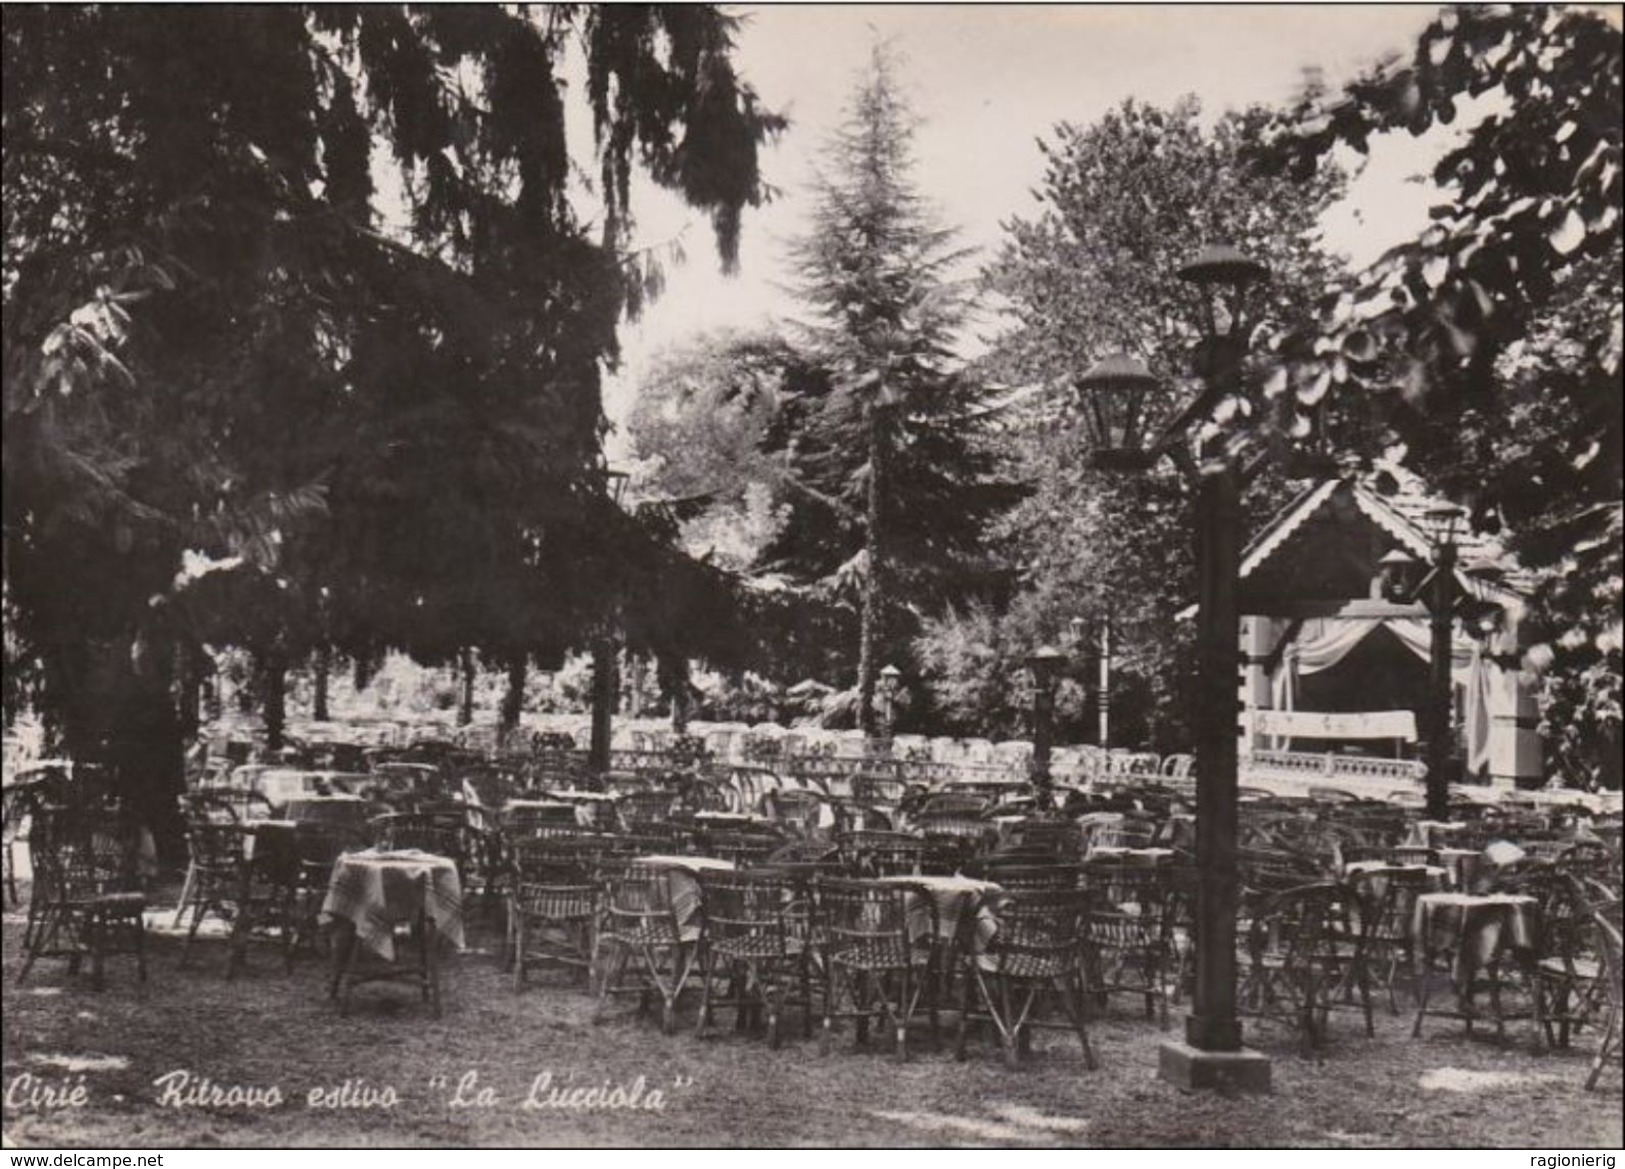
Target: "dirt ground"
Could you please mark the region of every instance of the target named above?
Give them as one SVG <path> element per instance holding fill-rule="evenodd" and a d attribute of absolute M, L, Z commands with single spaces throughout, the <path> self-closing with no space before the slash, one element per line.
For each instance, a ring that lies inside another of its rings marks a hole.
<path fill-rule="evenodd" d="M 677 1035 L 664 1036 L 654 1019 L 627 1012 L 593 1025 L 591 999 L 564 974 L 543 975 L 517 996 L 498 964 L 495 916 L 470 922 L 468 950 L 446 962 L 444 1018 L 433 1020 L 408 988 L 364 989 L 347 1019 L 325 997 L 324 964 L 308 957 L 290 975 L 269 946 L 253 952 L 247 973 L 228 983 L 223 938 L 200 940 L 188 969 L 180 968 L 178 938 L 161 934 L 152 948 L 150 981 L 140 986 L 129 958 L 112 960 L 107 989 L 96 993 L 61 960 L 45 960 L 19 989 L 21 914 L 9 906 L 4 923 L 4 1139 L 13 1147 L 388 1146 L 879 1146 L 912 1145 L 1127 1147 L 1619 1147 L 1622 1141 L 1620 1072 L 1609 1068 L 1595 1093 L 1581 1091 L 1595 1034 L 1581 1036 L 1572 1050 L 1537 1054 L 1532 1027 L 1514 1024 L 1504 1045 L 1447 1020 L 1430 1020 L 1424 1039 L 1410 1039 L 1410 1018 L 1378 1009 L 1376 1038 L 1367 1039 L 1357 1014 L 1334 1015 L 1332 1041 L 1313 1059 L 1302 1057 L 1295 1035 L 1275 1023 L 1248 1023 L 1250 1041 L 1273 1057 L 1274 1092 L 1262 1097 L 1185 1093 L 1156 1079 L 1157 1048 L 1179 1028 L 1180 1007 L 1164 1033 L 1125 996 L 1091 1025 L 1101 1068 L 1086 1071 L 1075 1037 L 1059 1031 L 1039 1035 L 1030 1064 L 1012 1072 L 985 1038 L 956 1063 L 949 1034 L 936 1052 L 923 1035 L 912 1061 L 900 1065 L 883 1043 L 858 1051 L 848 1030 L 827 1056 L 794 1025 L 782 1049 L 733 1030 L 729 1011 L 711 1038 L 694 1038 L 692 1004 Z"/>

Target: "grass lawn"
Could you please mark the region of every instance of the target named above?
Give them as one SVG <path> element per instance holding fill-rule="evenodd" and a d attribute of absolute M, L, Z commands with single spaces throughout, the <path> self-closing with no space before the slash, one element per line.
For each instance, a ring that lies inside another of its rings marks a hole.
<path fill-rule="evenodd" d="M 468 952 L 448 959 L 444 975 L 445 1017 L 434 1021 L 405 988 L 362 989 L 348 1019 L 326 1000 L 322 963 L 306 958 L 290 976 L 271 947 L 255 950 L 246 975 L 227 983 L 223 940 L 199 941 L 190 968 L 179 969 L 179 941 L 161 936 L 150 950 L 151 978 L 142 988 L 129 958 L 112 959 L 107 990 L 97 994 L 56 960 L 41 961 L 24 987 L 16 987 L 23 917 L 10 910 L 4 924 L 4 1137 L 11 1146 L 697 1145 L 1266 1146 L 1352 1147 L 1411 1146 L 1618 1147 L 1622 1141 L 1620 1074 L 1610 1068 L 1594 1093 L 1581 1091 L 1594 1035 L 1567 1051 L 1537 1055 L 1530 1026 L 1514 1025 L 1507 1045 L 1468 1036 L 1451 1020 L 1432 1020 L 1422 1041 L 1409 1039 L 1409 1020 L 1379 1010 L 1377 1038 L 1366 1039 L 1357 1014 L 1335 1015 L 1333 1039 L 1317 1059 L 1301 1058 L 1295 1036 L 1275 1024 L 1248 1024 L 1251 1040 L 1274 1058 L 1274 1094 L 1233 1097 L 1181 1092 L 1155 1078 L 1158 1044 L 1168 1034 L 1141 1019 L 1126 996 L 1092 1026 L 1101 1070 L 1086 1072 L 1074 1036 L 1042 1032 L 1029 1065 L 1013 1073 L 990 1043 L 975 1044 L 964 1064 L 922 1042 L 911 1063 L 897 1064 L 886 1045 L 854 1050 L 849 1031 L 827 1057 L 796 1028 L 781 1051 L 732 1030 L 731 1012 L 720 1014 L 717 1037 L 697 1041 L 689 1029 L 664 1037 L 653 1019 L 625 1013 L 593 1026 L 590 999 L 561 975 L 544 974 L 517 996 L 497 965 L 495 918 L 470 923 Z M 524 1109 L 532 1078 L 547 1073 L 554 1088 L 643 1083 L 642 1104 L 663 1093 L 660 1110 Z M 163 1105 L 158 1078 L 183 1069 L 221 1089 L 280 1089 L 283 1102 L 273 1107 Z M 306 1093 L 348 1082 L 352 1101 L 373 1093 L 374 1107 L 312 1108 Z M 42 1082 L 60 1090 L 83 1083 L 84 1106 L 56 1109 L 23 1097 Z M 453 1106 L 458 1082 L 471 1071 L 478 1076 L 465 1098 L 489 1088 L 488 1106 Z M 393 1108 L 376 1105 L 386 1085 L 399 1097 Z"/>

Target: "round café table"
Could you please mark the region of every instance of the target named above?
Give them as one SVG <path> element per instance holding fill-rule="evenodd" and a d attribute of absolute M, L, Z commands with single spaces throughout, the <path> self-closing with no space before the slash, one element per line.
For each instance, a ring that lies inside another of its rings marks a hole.
<path fill-rule="evenodd" d="M 353 987 L 369 981 L 405 981 L 416 984 L 437 1018 L 440 1013 L 438 939 L 445 938 L 460 951 L 464 945 L 461 888 L 454 860 L 416 850 L 364 850 L 336 858 L 320 917 L 335 925 L 334 968 L 329 997 L 338 997 L 341 1013 L 347 1013 Z M 418 944 L 419 960 L 415 967 L 396 966 L 396 929 L 407 926 Z M 367 954 L 381 961 L 382 965 L 369 965 Z"/>

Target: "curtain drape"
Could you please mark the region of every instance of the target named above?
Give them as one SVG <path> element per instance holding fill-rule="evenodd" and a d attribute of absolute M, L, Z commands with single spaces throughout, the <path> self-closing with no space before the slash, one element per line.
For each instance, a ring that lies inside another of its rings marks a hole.
<path fill-rule="evenodd" d="M 1299 677 L 1331 669 L 1379 627 L 1387 627 L 1409 651 L 1426 663 L 1431 656 L 1431 629 L 1428 622 L 1415 618 L 1395 618 L 1380 620 L 1341 618 L 1314 618 L 1300 622 L 1295 639 L 1281 650 L 1279 664 L 1270 682 L 1274 709 L 1295 710 Z M 1491 671 L 1499 668 L 1484 657 L 1478 644 L 1458 633 L 1452 638 L 1452 682 L 1464 690 L 1463 718 L 1469 774 L 1477 774 L 1488 766 L 1490 721 L 1489 692 L 1492 682 Z M 1270 745 L 1278 750 L 1287 744 L 1274 736 Z"/>

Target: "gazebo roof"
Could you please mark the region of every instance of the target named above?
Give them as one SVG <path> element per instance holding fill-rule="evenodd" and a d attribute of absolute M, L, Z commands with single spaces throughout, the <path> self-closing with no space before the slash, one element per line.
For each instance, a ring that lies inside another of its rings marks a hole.
<path fill-rule="evenodd" d="M 1394 540 L 1395 544 L 1420 560 L 1431 561 L 1444 529 L 1442 521 L 1428 514 L 1450 502 L 1430 492 L 1417 474 L 1381 461 L 1369 472 L 1325 479 L 1310 486 L 1285 507 L 1249 542 L 1242 555 L 1239 575 L 1243 582 L 1274 562 L 1312 520 L 1329 508 L 1334 498 L 1344 492 L 1361 514 Z M 1457 573 L 1464 590 L 1483 599 L 1507 603 L 1529 594 L 1531 581 L 1496 539 L 1458 522 L 1454 538 L 1458 552 Z M 1492 563 L 1504 571 L 1500 580 L 1491 582 L 1464 573 L 1464 567 L 1478 563 Z"/>

